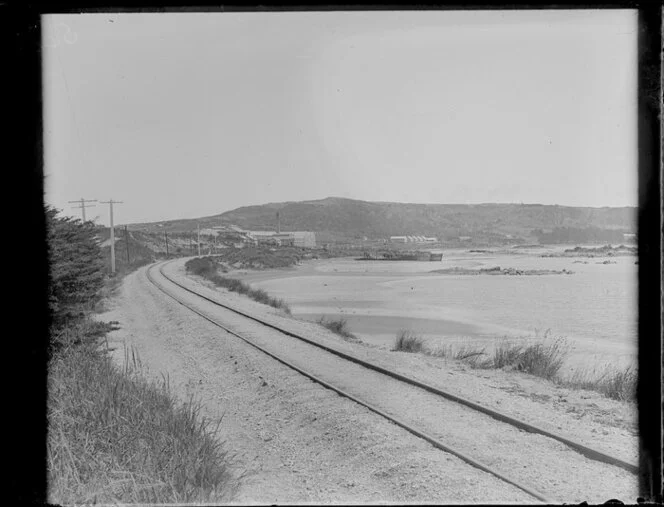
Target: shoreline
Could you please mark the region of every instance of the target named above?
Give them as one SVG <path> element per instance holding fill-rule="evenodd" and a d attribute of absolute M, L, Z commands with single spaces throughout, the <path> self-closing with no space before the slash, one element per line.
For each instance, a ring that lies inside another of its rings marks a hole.
<path fill-rule="evenodd" d="M 517 341 L 534 340 L 551 327 L 551 335 L 565 337 L 572 347 L 569 362 L 571 369 L 589 362 L 598 366 L 605 364 L 628 365 L 636 362 L 636 337 L 632 343 L 622 340 L 623 333 L 613 337 L 602 332 L 587 336 L 580 332 L 561 331 L 556 325 L 563 323 L 563 317 L 552 316 L 539 324 L 516 306 L 509 311 L 520 316 L 521 322 L 502 317 L 503 322 L 491 319 L 496 310 L 482 316 L 460 303 L 451 305 L 428 300 L 429 295 L 437 297 L 437 284 L 465 287 L 463 280 L 486 280 L 500 298 L 504 279 L 508 284 L 504 290 L 515 290 L 532 280 L 546 291 L 552 275 L 546 274 L 530 276 L 443 274 L 430 271 L 430 262 L 404 261 L 357 262 L 349 258 L 306 261 L 294 268 L 256 271 L 242 270 L 230 272 L 225 276 L 238 278 L 287 301 L 296 317 L 312 321 L 323 316 L 348 319 L 351 330 L 365 343 L 389 349 L 400 329 L 408 329 L 419 334 L 434 346 L 455 343 L 490 346 L 506 338 Z M 537 258 L 534 253 L 502 254 L 478 254 L 465 251 L 456 255 L 443 258 L 443 265 L 461 265 L 467 270 L 491 269 L 498 264 L 506 270 L 526 271 L 544 263 L 560 273 L 555 279 L 565 280 L 580 277 L 579 283 L 601 277 L 604 270 L 630 268 L 626 257 L 608 257 L 619 264 L 574 264 L 575 274 L 569 277 L 559 275 L 572 266 L 573 258 Z M 586 311 L 579 307 L 574 318 L 586 320 Z M 602 308 L 599 298 L 595 303 L 596 311 Z M 394 329 L 386 329 L 387 321 L 394 325 Z M 578 275 L 577 268 L 587 271 Z M 623 307 L 622 313 L 633 311 Z"/>

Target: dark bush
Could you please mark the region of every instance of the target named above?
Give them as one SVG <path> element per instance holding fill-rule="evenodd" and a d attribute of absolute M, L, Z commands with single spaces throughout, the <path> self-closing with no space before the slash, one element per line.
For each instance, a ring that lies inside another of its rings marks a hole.
<path fill-rule="evenodd" d="M 210 277 L 208 276 L 216 275 L 217 271 L 218 264 L 213 258 L 208 256 L 209 257 L 198 257 L 188 260 L 185 264 L 186 270 L 196 275 Z"/>
<path fill-rule="evenodd" d="M 105 271 L 100 247 L 96 238 L 96 230 L 92 222 L 84 222 L 68 217 L 58 217 L 59 210 L 46 205 L 47 233 L 50 272 L 48 292 L 50 309 L 54 326 L 59 327 L 82 316 L 85 312 L 90 311 L 101 298 L 101 292 L 105 279 Z"/>

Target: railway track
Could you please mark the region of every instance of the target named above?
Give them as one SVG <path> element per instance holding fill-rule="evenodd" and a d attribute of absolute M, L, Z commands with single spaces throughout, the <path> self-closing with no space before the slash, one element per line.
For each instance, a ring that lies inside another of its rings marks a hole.
<path fill-rule="evenodd" d="M 626 470 L 634 474 L 638 474 L 638 466 L 609 455 L 563 436 L 538 427 L 442 390 L 436 387 L 389 370 L 365 360 L 327 346 L 222 303 L 186 286 L 164 273 L 164 267 L 168 262 L 149 267 L 147 271 L 148 280 L 161 291 L 191 311 L 283 364 L 322 386 L 369 409 L 436 447 L 461 459 L 467 463 L 516 487 L 538 500 L 547 503 L 556 503 L 550 494 L 545 494 L 493 466 L 491 466 L 450 444 L 445 442 L 439 437 L 411 422 L 391 413 L 335 384 L 327 381 L 317 374 L 297 365 L 291 360 L 261 344 L 251 332 L 238 331 L 238 325 L 229 325 L 226 318 L 223 323 L 200 310 L 174 293 L 174 287 L 193 296 L 198 300 L 207 302 L 228 313 L 229 317 L 239 318 L 263 328 L 267 328 L 291 339 L 295 339 L 309 347 L 314 347 L 319 351 L 324 351 L 339 359 L 404 384 L 445 401 L 485 415 L 513 428 L 554 440 L 591 460 Z M 156 280 L 154 269 L 165 282 Z"/>

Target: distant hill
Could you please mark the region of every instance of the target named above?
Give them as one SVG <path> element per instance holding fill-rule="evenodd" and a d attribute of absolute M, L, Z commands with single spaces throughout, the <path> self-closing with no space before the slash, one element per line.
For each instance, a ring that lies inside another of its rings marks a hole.
<path fill-rule="evenodd" d="M 197 222 L 203 227 L 232 224 L 248 230 L 274 230 L 276 226 L 276 211 L 280 212 L 281 231 L 314 230 L 321 240 L 367 239 L 385 239 L 392 235 L 427 235 L 449 240 L 463 236 L 469 236 L 483 243 L 505 242 L 514 239 L 526 241 L 556 230 L 597 229 L 601 234 L 592 237 L 600 242 L 605 232 L 619 238 L 622 232 L 636 232 L 636 207 L 609 208 L 574 207 L 532 204 L 419 204 L 384 202 L 371 202 L 331 197 L 322 200 L 276 203 L 243 207 L 217 215 L 196 220 L 178 220 L 153 224 L 135 224 L 130 228 L 154 231 L 163 230 L 178 232 L 195 230 Z"/>

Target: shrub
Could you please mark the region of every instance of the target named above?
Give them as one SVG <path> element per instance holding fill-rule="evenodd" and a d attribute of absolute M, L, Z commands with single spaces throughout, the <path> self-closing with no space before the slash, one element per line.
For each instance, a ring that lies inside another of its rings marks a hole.
<path fill-rule="evenodd" d="M 401 351 L 414 353 L 415 352 L 422 352 L 424 349 L 424 342 L 421 337 L 408 330 L 402 330 L 398 333 L 393 351 Z"/>
<path fill-rule="evenodd" d="M 217 271 L 217 262 L 211 257 L 207 256 L 205 257 L 198 257 L 188 260 L 185 264 L 185 269 L 192 274 L 207 277 L 215 275 Z"/>
<path fill-rule="evenodd" d="M 100 293 L 105 281 L 105 271 L 100 247 L 96 239 L 96 231 L 93 223 L 67 217 L 58 217 L 59 210 L 47 205 L 45 211 L 47 223 L 47 239 L 49 251 L 49 263 L 50 271 L 48 292 L 49 298 L 49 306 L 53 320 L 53 325 L 57 328 L 64 325 L 70 320 L 80 318 L 87 312 L 92 310 L 101 297 Z"/>

